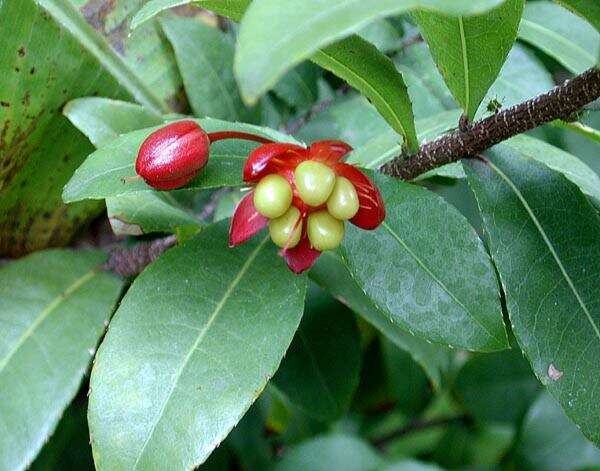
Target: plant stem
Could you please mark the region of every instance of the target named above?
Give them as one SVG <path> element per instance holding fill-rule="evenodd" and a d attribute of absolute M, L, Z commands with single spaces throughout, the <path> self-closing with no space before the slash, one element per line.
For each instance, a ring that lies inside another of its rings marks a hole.
<path fill-rule="evenodd" d="M 464 131 L 459 129 L 426 144 L 415 154 L 408 156 L 401 155 L 379 168 L 383 173 L 407 180 L 411 180 L 421 174 L 440 166 L 468 157 L 472 157 L 509 138 L 558 119 L 566 120 L 582 108 L 600 97 L 600 69 L 592 68 L 546 93 L 502 111 L 468 126 Z"/>

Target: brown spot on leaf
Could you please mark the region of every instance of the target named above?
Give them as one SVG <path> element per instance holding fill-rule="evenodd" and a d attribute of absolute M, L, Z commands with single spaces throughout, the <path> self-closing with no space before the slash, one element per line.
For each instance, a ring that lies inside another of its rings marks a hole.
<path fill-rule="evenodd" d="M 10 103 L 5 101 L 0 101 L 0 105 L 3 107 L 10 107 Z"/>
<path fill-rule="evenodd" d="M 32 75 L 34 75 L 36 71 L 35 67 L 31 67 L 30 71 L 28 72 Z"/>
<path fill-rule="evenodd" d="M 548 368 L 548 377 L 554 381 L 558 380 L 563 376 L 563 372 L 561 371 L 557 368 L 551 363 Z"/>
<path fill-rule="evenodd" d="M 18 52 L 19 57 L 24 57 L 26 54 L 26 50 L 24 46 L 22 46 L 18 49 L 17 53 Z"/>
<path fill-rule="evenodd" d="M 107 26 L 110 14 L 114 12 L 116 8 L 116 0 L 89 0 L 80 10 L 87 22 L 95 29 L 103 35 L 117 52 L 122 55 L 125 53 L 125 45 L 127 37 L 129 33 L 129 27 L 127 17 L 121 21 L 108 31 Z"/>

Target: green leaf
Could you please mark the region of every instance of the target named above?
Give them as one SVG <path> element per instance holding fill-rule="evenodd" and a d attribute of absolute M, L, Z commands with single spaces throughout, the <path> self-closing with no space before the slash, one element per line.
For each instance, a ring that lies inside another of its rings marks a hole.
<path fill-rule="evenodd" d="M 121 281 L 114 276 L 100 270 L 99 266 L 106 260 L 103 252 L 77 252 L 53 250 L 38 253 L 8 264 L 0 270 L 0 375 L 0 469 L 24 469 L 29 465 L 52 433 L 65 409 L 76 393 L 110 317 L 121 289 Z"/>
<path fill-rule="evenodd" d="M 540 140 L 524 135 L 518 135 L 503 144 L 521 155 L 538 161 L 544 164 L 551 169 L 560 172 L 568 179 L 579 187 L 581 191 L 600 203 L 600 177 L 592 169 L 579 159 L 571 154 Z"/>
<path fill-rule="evenodd" d="M 458 106 L 437 68 L 427 46 L 423 41 L 409 47 L 395 57 L 394 63 L 405 79 L 413 105 L 414 112 L 417 119 L 425 118 L 443 111 L 457 108 Z"/>
<path fill-rule="evenodd" d="M 90 141 L 96 148 L 115 140 L 122 134 L 142 128 L 158 125 L 163 121 L 160 115 L 154 113 L 140 105 L 128 102 L 96 97 L 74 99 L 65 106 L 63 113 L 75 127 L 88 137 Z"/>
<path fill-rule="evenodd" d="M 76 400 L 66 410 L 50 440 L 45 445 L 29 469 L 31 471 L 51 471 L 59 469 L 84 470 L 94 470 L 91 446 L 89 442 L 89 433 L 87 425 L 87 401 Z"/>
<path fill-rule="evenodd" d="M 477 420 L 513 424 L 517 424 L 522 418 L 531 403 L 537 395 L 539 390 L 539 384 L 532 372 L 530 366 L 519 350 L 510 350 L 491 354 L 473 356 L 467 361 L 459 372 L 456 381 L 456 389 L 465 407 Z"/>
<path fill-rule="evenodd" d="M 515 335 L 531 364 L 536 375 L 562 405 L 568 416 L 578 424 L 586 436 L 600 443 L 600 408 L 594 398 L 594 392 L 600 383 L 597 360 L 600 355 L 600 316 L 597 283 L 600 254 L 600 219 L 592 205 L 576 186 L 560 175 L 506 145 L 499 145 L 489 152 L 486 161 L 472 160 L 465 163 L 470 185 L 478 202 L 489 241 L 491 254 L 499 273 L 506 296 L 507 307 Z"/>
<path fill-rule="evenodd" d="M 178 18 L 172 15 L 161 19 L 161 24 L 166 35 L 174 49 L 183 79 L 187 96 L 196 117 L 207 117 L 233 121 L 250 121 L 259 109 L 247 109 L 242 102 L 233 74 L 233 64 L 234 46 L 232 38 L 218 29 L 196 20 L 188 18 Z"/>
<path fill-rule="evenodd" d="M 84 163 L 79 167 L 65 187 L 63 193 L 63 201 L 70 202 L 86 199 L 99 199 L 140 192 L 154 191 L 141 180 L 133 182 L 123 183 L 122 178 L 135 175 L 135 161 L 140 145 L 151 132 L 155 131 L 157 127 L 138 130 L 124 135 L 102 147 L 88 157 Z M 229 140 L 217 142 L 211 146 L 210 159 L 203 172 L 190 183 L 187 188 L 195 189 L 242 185 L 242 169 L 248 154 L 256 145 L 246 141 Z M 239 123 L 233 123 L 207 118 L 196 121 L 208 132 L 215 132 L 221 130 L 235 130 L 249 132 L 265 136 L 272 139 L 290 142 L 294 139 L 268 129 Z"/>
<path fill-rule="evenodd" d="M 364 231 L 348 225 L 345 240 L 342 245 L 343 256 L 358 283 L 375 305 L 408 330 L 431 341 L 477 351 L 501 350 L 508 347 L 502 316 L 497 282 L 490 260 L 474 230 L 460 213 L 440 197 L 423 188 L 376 174 L 375 183 L 380 189 L 386 205 L 386 221 L 375 231 Z"/>
<path fill-rule="evenodd" d="M 307 110 L 318 98 L 318 80 L 321 74 L 319 73 L 320 69 L 313 64 L 307 62 L 303 62 L 296 67 L 288 71 L 276 85 L 273 90 L 276 95 L 298 111 Z"/>
<path fill-rule="evenodd" d="M 400 14 L 414 8 L 422 7 L 454 15 L 481 13 L 488 9 L 501 4 L 504 0 L 457 0 L 450 2 L 443 0 L 374 0 L 367 2 L 358 2 L 354 0 L 334 0 L 324 3 L 319 0 L 256 0 L 251 3 L 241 23 L 234 67 L 242 95 L 249 102 L 255 102 L 259 97 L 272 87 L 285 72 L 313 54 L 319 49 L 356 32 L 369 23 L 379 18 Z"/>
<path fill-rule="evenodd" d="M 557 3 L 561 4 L 568 9 L 586 19 L 590 23 L 600 32 L 600 4 L 595 0 L 555 0 Z"/>
<path fill-rule="evenodd" d="M 542 393 L 530 409 L 524 422 L 520 439 L 516 452 L 518 468 L 526 471 L 540 471 L 598 469 L 600 465 L 600 450 L 586 439 L 578 428 L 570 421 L 550 394 Z"/>
<path fill-rule="evenodd" d="M 556 60 L 573 73 L 578 74 L 595 65 L 600 57 L 600 33 L 593 28 L 589 23 L 558 5 L 547 1 L 531 2 L 526 5 L 519 31 L 519 38 L 541 50 Z"/>
<path fill-rule="evenodd" d="M 304 442 L 288 451 L 280 462 L 275 466 L 274 471 L 329 471 L 337 469 L 348 471 L 371 471 L 382 464 L 383 460 L 380 456 L 369 444 L 362 440 L 348 435 L 334 434 L 320 436 Z"/>
<path fill-rule="evenodd" d="M 296 405 L 309 415 L 319 420 L 330 421 L 337 418 L 347 411 L 359 378 L 360 366 L 360 344 L 358 331 L 353 313 L 322 291 L 316 289 L 309 291 L 304 316 L 288 352 L 273 380 L 275 385 L 279 389 Z"/>
<path fill-rule="evenodd" d="M 182 468 L 190 469 L 202 463 L 233 427 L 260 393 L 278 365 L 293 336 L 302 315 L 306 278 L 293 275 L 266 236 L 233 249 L 227 247 L 228 222 L 224 221 L 209 228 L 179 247 L 169 250 L 138 277 L 123 300 L 100 349 L 92 373 L 89 419 L 95 463 L 98 469 L 165 469 L 176 463 Z"/>
<path fill-rule="evenodd" d="M 138 192 L 120 196 L 115 198 L 107 198 L 106 203 L 109 220 L 115 234 L 140 235 L 152 232 L 172 232 L 181 227 L 200 227 L 200 221 L 193 211 L 182 204 L 173 196 L 172 192 Z"/>
<path fill-rule="evenodd" d="M 450 367 L 451 353 L 449 349 L 441 345 L 433 344 L 411 334 L 395 323 L 393 318 L 376 308 L 354 280 L 347 268 L 339 257 L 333 252 L 324 252 L 309 273 L 311 279 L 340 300 L 375 327 L 393 343 L 400 348 L 408 352 L 412 357 L 424 370 L 436 389 L 440 389 L 444 378 Z"/>
<path fill-rule="evenodd" d="M 312 57 L 314 62 L 342 78 L 368 98 L 391 127 L 404 138 L 410 150 L 415 151 L 418 147 L 411 102 L 403 79 L 391 61 L 371 44 L 358 36 L 354 35 L 317 51 Z"/>
<path fill-rule="evenodd" d="M 515 40 L 524 5 L 524 0 L 507 0 L 504 4 L 484 14 L 470 17 L 456 17 L 420 10 L 413 14 L 430 49 L 432 55 L 449 88 L 469 119 L 473 120 L 481 102 L 498 75 Z"/>

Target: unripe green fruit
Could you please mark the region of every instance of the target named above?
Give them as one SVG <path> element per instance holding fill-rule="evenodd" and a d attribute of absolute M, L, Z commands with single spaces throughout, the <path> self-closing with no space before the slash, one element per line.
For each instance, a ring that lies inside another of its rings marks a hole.
<path fill-rule="evenodd" d="M 256 210 L 262 215 L 270 219 L 277 218 L 283 215 L 289 208 L 291 204 L 293 195 L 291 186 L 286 179 L 279 175 L 275 174 L 271 174 L 264 177 L 258 184 L 255 190 L 253 200 Z"/>
<path fill-rule="evenodd" d="M 327 211 L 323 210 L 310 214 L 307 223 L 307 233 L 311 244 L 314 249 L 321 251 L 334 249 L 342 242 L 344 235 L 344 223 L 330 215 Z"/>
<path fill-rule="evenodd" d="M 348 220 L 355 216 L 359 209 L 359 201 L 357 192 L 352 182 L 344 177 L 337 177 L 335 183 L 332 193 L 327 201 L 327 208 L 330 214 L 335 218 L 341 220 Z"/>
<path fill-rule="evenodd" d="M 302 232 L 302 223 L 298 221 L 300 217 L 300 211 L 292 205 L 285 214 L 275 219 L 269 220 L 269 233 L 273 242 L 280 247 L 285 248 L 293 248 L 299 243 Z"/>
<path fill-rule="evenodd" d="M 319 206 L 325 203 L 329 197 L 333 189 L 335 182 L 335 174 L 331 168 L 323 163 L 309 160 L 305 161 L 298 165 L 294 173 L 296 188 L 301 199 L 307 204 L 311 206 Z"/>

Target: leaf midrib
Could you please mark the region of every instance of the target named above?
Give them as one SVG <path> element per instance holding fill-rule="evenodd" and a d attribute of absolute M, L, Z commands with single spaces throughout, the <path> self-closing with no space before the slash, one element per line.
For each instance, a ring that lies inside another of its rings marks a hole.
<path fill-rule="evenodd" d="M 501 177 L 500 178 L 506 182 L 509 187 L 515 194 L 523 206 L 539 232 L 545 244 L 548 248 L 568 285 L 592 327 L 598 339 L 600 340 L 600 331 L 574 284 L 567 272 L 555 249 L 541 224 L 535 215 L 524 196 L 517 187 L 504 172 L 496 166 L 487 158 L 484 162 Z"/>
<path fill-rule="evenodd" d="M 449 295 L 451 299 L 467 313 L 487 334 L 490 338 L 495 340 L 499 345 L 503 345 L 505 343 L 490 332 L 488 328 L 472 313 L 426 265 L 408 246 L 394 230 L 385 222 L 381 224 L 406 251 L 425 272 Z"/>
<path fill-rule="evenodd" d="M 82 286 L 96 275 L 99 272 L 95 269 L 86 273 L 77 279 L 63 291 L 50 301 L 47 305 L 35 318 L 35 319 L 19 338 L 5 357 L 0 362 L 0 376 L 4 370 L 14 356 L 42 323 L 53 312 Z"/>
<path fill-rule="evenodd" d="M 133 466 L 133 470 L 137 469 L 140 460 L 144 454 L 146 448 L 151 439 L 158 424 L 162 418 L 165 410 L 184 370 L 192 356 L 214 323 L 229 299 L 233 291 L 240 282 L 256 258 L 258 254 L 266 244 L 268 237 L 265 237 L 250 254 L 242 266 L 237 274 L 228 286 L 219 302 L 218 302 L 203 328 L 199 332 L 198 337 L 186 355 L 180 367 L 176 372 L 170 390 L 165 398 L 145 440 Z"/>

